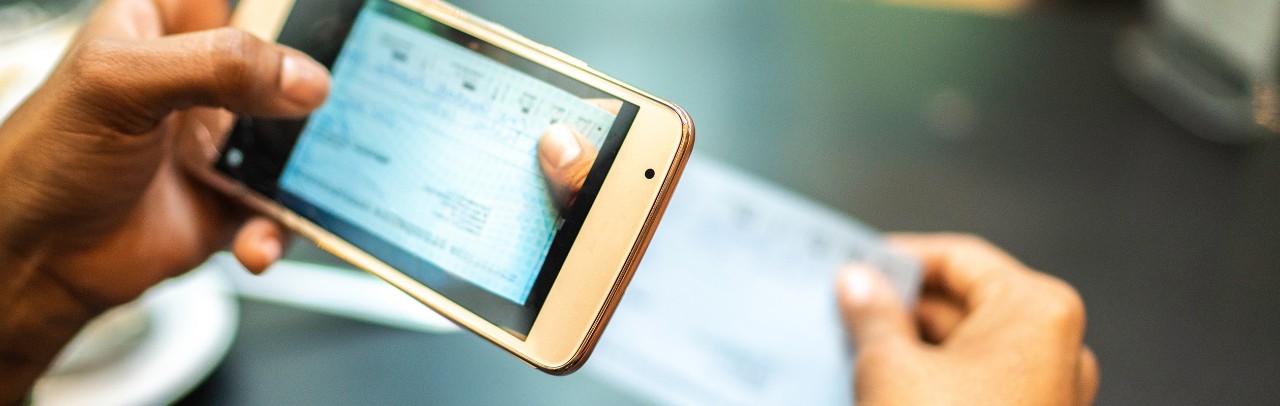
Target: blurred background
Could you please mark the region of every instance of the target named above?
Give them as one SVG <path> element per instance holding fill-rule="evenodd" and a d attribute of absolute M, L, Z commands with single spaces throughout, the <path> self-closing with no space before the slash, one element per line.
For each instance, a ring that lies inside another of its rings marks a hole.
<path fill-rule="evenodd" d="M 985 236 L 1034 267 L 1069 281 L 1078 288 L 1090 311 L 1086 341 L 1100 359 L 1102 375 L 1098 404 L 1262 404 L 1280 398 L 1280 293 L 1280 147 L 1276 139 L 1280 0 L 1037 1 L 1033 0 L 732 0 L 613 2 L 582 0 L 459 0 L 458 5 L 590 63 L 595 68 L 686 107 L 699 125 L 696 155 L 716 159 L 800 193 L 884 230 L 963 231 Z M 504 403 L 561 404 L 648 403 L 620 386 L 581 374 L 562 379 L 544 376 L 474 336 L 401 329 L 254 300 L 237 299 L 238 328 L 224 360 L 182 401 L 187 404 Z M 300 242 L 292 256 L 303 261 L 337 264 Z M 13 30 L 0 29 L 0 50 L 16 48 Z M 0 92 L 17 82 L 15 70 L 0 70 Z M 16 27 L 14 17 L 0 10 L 0 27 Z M 0 0 L 0 7 L 20 8 L 23 1 Z"/>

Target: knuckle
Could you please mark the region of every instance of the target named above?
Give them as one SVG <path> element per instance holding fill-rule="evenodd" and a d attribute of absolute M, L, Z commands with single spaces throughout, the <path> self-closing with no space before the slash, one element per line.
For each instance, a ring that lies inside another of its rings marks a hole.
<path fill-rule="evenodd" d="M 247 32 L 239 29 L 229 28 L 222 28 L 211 33 L 208 48 L 208 56 L 215 76 L 222 86 L 234 91 L 252 91 L 257 78 L 258 61 L 266 46 L 263 42 Z"/>
<path fill-rule="evenodd" d="M 1040 295 L 1041 299 L 1039 312 L 1044 315 L 1045 320 L 1056 325 L 1068 328 L 1075 328 L 1082 327 L 1085 321 L 1086 313 L 1084 301 L 1074 287 L 1059 279 L 1045 276 L 1044 288 Z"/>
<path fill-rule="evenodd" d="M 973 297 L 990 298 L 1002 301 L 1020 300 L 1020 293 L 1017 281 L 1006 277 L 1002 277 L 998 274 L 994 272 L 987 272 L 973 282 Z"/>
<path fill-rule="evenodd" d="M 66 63 L 69 74 L 80 84 L 90 89 L 97 89 L 115 84 L 120 71 L 116 67 L 122 60 L 129 58 L 126 51 L 121 44 L 115 41 L 100 39 L 93 39 L 78 45 L 68 56 Z"/>

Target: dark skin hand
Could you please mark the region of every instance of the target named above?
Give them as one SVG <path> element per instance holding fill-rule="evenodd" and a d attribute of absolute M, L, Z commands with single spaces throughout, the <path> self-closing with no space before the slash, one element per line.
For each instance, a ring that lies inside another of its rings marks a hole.
<path fill-rule="evenodd" d="M 328 73 L 323 67 L 298 52 L 257 39 L 241 31 L 226 28 L 228 5 L 219 1 L 142 0 L 107 0 L 96 10 L 48 81 L 0 129 L 0 233 L 0 377 L 0 404 L 17 403 L 63 345 L 92 317 L 111 307 L 135 299 L 148 288 L 191 269 L 234 240 L 233 251 L 250 270 L 260 272 L 281 254 L 286 235 L 274 222 L 251 216 L 182 172 L 175 157 L 184 138 L 225 133 L 233 113 L 275 117 L 302 117 L 321 104 L 328 93 Z"/>
<path fill-rule="evenodd" d="M 18 403 L 60 350 L 89 320 L 109 308 L 136 299 L 150 287 L 196 267 L 215 251 L 229 247 L 247 269 L 258 274 L 279 259 L 290 236 L 281 226 L 229 201 L 182 171 L 180 157 L 209 155 L 201 146 L 220 143 L 237 114 L 265 117 L 303 117 L 322 104 L 329 90 L 328 71 L 298 51 L 260 40 L 242 31 L 228 28 L 229 5 L 219 0 L 105 0 L 93 14 L 49 80 L 0 127 L 0 237 L 0 377 L 0 405 Z M 594 159 L 594 150 L 579 136 L 546 137 L 540 144 L 540 160 L 547 164 L 549 184 L 562 208 L 570 205 Z"/>

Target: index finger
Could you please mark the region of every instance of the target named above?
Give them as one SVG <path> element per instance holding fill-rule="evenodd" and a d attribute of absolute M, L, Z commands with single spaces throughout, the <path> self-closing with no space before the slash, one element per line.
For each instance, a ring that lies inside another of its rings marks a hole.
<path fill-rule="evenodd" d="M 172 34 L 205 30 L 225 26 L 229 20 L 229 4 L 222 0 L 104 0 L 88 19 L 75 41 L 81 43 L 96 39 L 134 40 L 141 39 L 152 39 Z"/>
<path fill-rule="evenodd" d="M 978 237 L 954 234 L 895 234 L 888 237 L 892 244 L 919 259 L 924 269 L 924 284 L 928 287 L 937 289 L 959 300 L 967 307 L 971 308 L 984 299 L 982 288 L 1002 281 L 1021 277 L 1026 266 L 994 245 Z"/>
<path fill-rule="evenodd" d="M 165 35 L 200 31 L 224 27 L 230 22 L 230 3 L 225 0 L 153 0 L 160 12 Z"/>

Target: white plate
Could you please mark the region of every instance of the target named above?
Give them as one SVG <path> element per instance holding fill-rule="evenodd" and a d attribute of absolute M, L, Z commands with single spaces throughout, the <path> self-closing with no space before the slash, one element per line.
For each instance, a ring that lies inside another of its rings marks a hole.
<path fill-rule="evenodd" d="M 217 367 L 230 348 L 238 325 L 239 310 L 232 287 L 221 270 L 212 261 L 182 277 L 166 282 L 145 294 L 137 308 L 149 317 L 149 327 L 136 344 L 126 347 L 126 353 L 117 354 L 108 362 L 100 362 L 91 367 L 53 373 L 41 379 L 35 387 L 34 400 L 36 405 L 159 405 L 172 403 L 191 391 Z M 95 337 L 87 337 L 87 342 L 76 344 L 91 348 Z M 108 337 L 97 339 L 108 344 L 113 340 Z"/>
<path fill-rule="evenodd" d="M 22 39 L 6 42 L 0 42 L 0 123 L 29 95 L 42 84 L 59 60 L 63 52 L 79 27 L 77 18 L 69 18 L 60 24 L 42 29 Z"/>
<path fill-rule="evenodd" d="M 215 256 L 210 262 L 220 264 L 225 270 L 241 296 L 247 298 L 297 307 L 322 313 L 361 320 L 393 327 L 432 333 L 447 333 L 461 331 L 455 324 L 393 286 L 371 274 L 359 270 L 337 268 L 324 265 L 292 260 L 279 261 L 263 275 L 253 275 L 246 271 L 232 255 L 223 253 Z"/>

